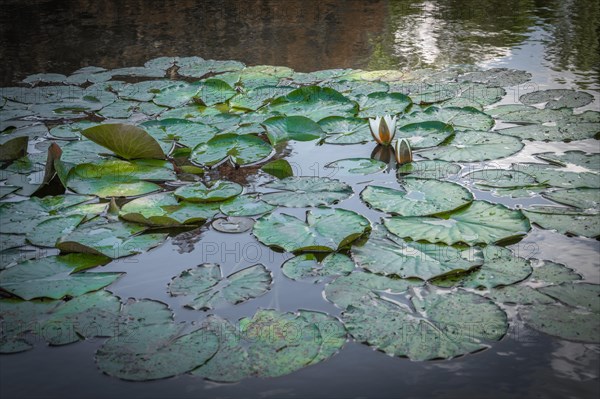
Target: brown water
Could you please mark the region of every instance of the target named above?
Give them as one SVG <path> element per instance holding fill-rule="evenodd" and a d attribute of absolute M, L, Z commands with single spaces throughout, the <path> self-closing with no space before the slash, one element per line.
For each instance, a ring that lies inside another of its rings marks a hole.
<path fill-rule="evenodd" d="M 369 69 L 441 67 L 451 64 L 475 64 L 484 67 L 505 66 L 527 70 L 533 74 L 532 82 L 540 88 L 557 87 L 588 89 L 597 99 L 589 108 L 598 109 L 600 81 L 600 5 L 598 1 L 352 1 L 178 1 L 151 2 L 142 0 L 125 2 L 89 1 L 2 1 L 0 8 L 0 69 L 4 86 L 35 72 L 69 73 L 83 66 L 94 65 L 109 68 L 141 65 L 151 57 L 197 55 L 207 58 L 240 60 L 249 64 L 285 65 L 301 71 L 348 67 Z M 340 353 L 327 361 L 276 379 L 249 379 L 237 384 L 214 384 L 188 375 L 157 382 L 129 383 L 100 374 L 91 357 L 103 340 L 93 340 L 58 348 L 47 347 L 42 341 L 32 352 L 0 357 L 0 397 L 9 397 L 209 397 L 312 398 L 385 397 L 392 398 L 447 397 L 476 398 L 520 397 L 595 398 L 600 392 L 600 347 L 558 340 L 531 330 L 516 322 L 507 336 L 488 350 L 449 361 L 416 362 L 390 357 L 358 343 L 349 342 Z M 217 312 L 230 320 L 252 315 L 258 307 L 291 311 L 303 308 L 322 310 L 338 316 L 340 311 L 321 297 L 322 285 L 294 282 L 281 276 L 280 267 L 285 257 L 262 246 L 249 234 L 228 235 L 204 228 L 170 240 L 163 246 L 142 255 L 111 263 L 102 271 L 127 271 L 127 275 L 109 288 L 118 296 L 164 300 L 175 311 L 177 320 L 199 320 L 199 312 L 182 308 L 182 299 L 169 297 L 165 288 L 169 278 L 201 262 L 221 262 L 225 274 L 260 261 L 274 272 L 274 288 L 265 296 Z M 600 246 L 597 240 L 569 237 L 536 228 L 516 248 L 530 256 L 562 262 L 582 273 L 589 282 L 600 283 Z M 372 145 L 314 147 L 314 143 L 294 143 L 288 158 L 299 174 L 329 176 L 331 171 L 323 168 L 326 158 L 369 157 Z M 580 149 L 600 152 L 599 142 L 591 140 L 565 145 L 528 145 L 514 160 L 527 161 L 534 152 Z M 356 194 L 342 205 L 377 221 L 382 215 L 365 207 Z M 379 174 L 350 180 L 358 193 L 369 180 L 393 181 L 389 175 Z M 286 213 L 302 216 L 304 209 L 285 209 Z M 533 198 L 526 203 L 544 203 L 542 198 Z M 475 197 L 485 199 L 488 194 L 475 191 Z M 249 185 L 258 186 L 260 179 L 250 179 Z"/>

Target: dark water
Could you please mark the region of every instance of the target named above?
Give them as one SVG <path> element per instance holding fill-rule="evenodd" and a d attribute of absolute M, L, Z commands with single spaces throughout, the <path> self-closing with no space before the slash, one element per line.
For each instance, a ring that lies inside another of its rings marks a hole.
<path fill-rule="evenodd" d="M 600 3 L 596 1 L 332 1 L 144 1 L 111 2 L 89 1 L 3 1 L 0 7 L 0 69 L 4 86 L 35 72 L 69 73 L 83 66 L 94 65 L 109 68 L 140 65 L 156 56 L 197 55 L 207 58 L 240 60 L 249 64 L 285 65 L 300 71 L 347 67 L 370 69 L 441 67 L 451 64 L 475 64 L 485 67 L 505 66 L 528 70 L 539 87 L 563 87 L 588 89 L 597 99 L 590 107 L 597 109 L 600 84 Z M 449 361 L 417 362 L 390 357 L 350 341 L 340 353 L 327 361 L 276 379 L 249 379 L 237 384 L 214 384 L 188 375 L 157 382 L 129 383 L 100 374 L 93 361 L 93 353 L 103 342 L 97 339 L 54 349 L 41 342 L 32 352 L 0 357 L 0 397 L 110 397 L 325 398 L 418 398 L 422 397 L 477 398 L 519 397 L 594 398 L 600 394 L 600 346 L 568 342 L 533 332 L 515 320 L 508 335 L 488 350 Z M 258 307 L 292 311 L 305 307 L 338 315 L 340 311 L 321 297 L 322 285 L 294 282 L 281 276 L 280 265 L 287 256 L 268 250 L 249 234 L 227 235 L 206 228 L 172 239 L 161 247 L 145 254 L 111 263 L 102 271 L 124 271 L 128 273 L 109 289 L 121 297 L 153 298 L 170 304 L 178 321 L 200 321 L 205 315 L 182 308 L 183 299 L 169 297 L 165 288 L 170 278 L 201 262 L 221 263 L 226 274 L 261 261 L 274 273 L 274 288 L 266 295 L 243 304 L 218 310 L 219 315 L 233 320 L 253 314 Z M 519 246 L 530 256 L 565 263 L 596 284 L 600 282 L 599 241 L 569 237 L 535 228 Z M 295 174 L 329 176 L 323 161 L 358 156 L 369 157 L 370 146 L 320 146 L 316 150 L 313 143 L 299 143 L 290 148 L 289 160 L 297 169 Z M 558 148 L 555 144 L 529 145 L 511 160 L 527 161 L 530 153 L 574 149 L 600 152 L 597 141 L 589 140 Z M 356 195 L 344 203 L 344 207 L 354 209 L 376 222 L 382 215 L 367 209 Z M 351 182 L 358 193 L 370 179 L 394 180 L 387 174 L 360 177 Z M 302 216 L 304 209 L 286 209 L 286 213 Z M 251 177 L 248 182 L 250 188 L 262 182 Z M 486 198 L 484 193 L 475 193 L 478 198 Z"/>

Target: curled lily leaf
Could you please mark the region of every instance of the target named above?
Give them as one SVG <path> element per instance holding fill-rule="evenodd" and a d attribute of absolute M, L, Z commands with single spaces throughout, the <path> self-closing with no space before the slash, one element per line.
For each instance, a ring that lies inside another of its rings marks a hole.
<path fill-rule="evenodd" d="M 400 165 L 411 163 L 413 159 L 412 156 L 412 151 L 409 142 L 405 139 L 400 139 L 396 141 L 395 150 L 395 155 L 397 163 Z"/>
<path fill-rule="evenodd" d="M 395 135 L 396 116 L 387 115 L 383 117 L 378 117 L 369 119 L 369 123 L 372 136 L 378 144 L 389 145 L 393 139 Z"/>

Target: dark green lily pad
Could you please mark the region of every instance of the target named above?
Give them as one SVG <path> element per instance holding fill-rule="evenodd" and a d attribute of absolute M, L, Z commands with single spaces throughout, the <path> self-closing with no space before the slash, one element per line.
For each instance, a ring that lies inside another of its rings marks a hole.
<path fill-rule="evenodd" d="M 270 212 L 275 209 L 275 206 L 268 204 L 254 196 L 248 195 L 241 195 L 224 202 L 220 204 L 220 208 L 221 212 L 228 216 L 252 216 L 259 215 Z"/>
<path fill-rule="evenodd" d="M 126 220 L 139 223 L 157 226 L 176 226 L 184 224 L 198 224 L 215 216 L 219 211 L 219 204 L 215 203 L 193 203 L 185 201 L 178 201 L 174 194 L 170 192 L 150 195 L 135 199 L 129 202 L 122 207 L 119 213 L 120 217 Z"/>
<path fill-rule="evenodd" d="M 325 256 L 320 262 L 315 254 L 305 254 L 299 255 L 288 260 L 282 265 L 282 271 L 285 276 L 293 280 L 311 280 L 315 282 L 319 282 L 328 277 L 342 275 L 346 275 L 352 272 L 355 268 L 355 264 L 348 256 L 337 253 L 332 253 Z"/>
<path fill-rule="evenodd" d="M 368 118 L 386 115 L 396 115 L 405 112 L 412 103 L 412 100 L 407 96 L 401 93 L 396 93 L 376 92 L 365 96 L 361 96 L 358 100 L 359 108 L 360 110 L 358 114 L 359 118 Z"/>
<path fill-rule="evenodd" d="M 359 175 L 365 175 L 380 172 L 386 169 L 387 165 L 380 161 L 369 158 L 350 158 L 346 159 L 342 159 L 329 163 L 324 167 L 334 169 L 336 175 L 340 172 L 352 175 L 358 174 Z"/>
<path fill-rule="evenodd" d="M 272 161 L 262 166 L 261 169 L 267 173 L 280 179 L 288 177 L 293 176 L 293 171 L 291 166 L 288 161 L 282 159 Z"/>
<path fill-rule="evenodd" d="M 364 119 L 358 118 L 348 118 L 337 116 L 330 116 L 319 121 L 319 125 L 326 134 L 325 141 L 326 143 L 335 144 L 353 144 L 370 142 L 372 138 L 369 125 Z"/>
<path fill-rule="evenodd" d="M 409 238 L 416 241 L 423 240 L 434 243 L 439 242 L 451 245 L 459 243 L 474 245 L 480 243 L 491 244 L 515 240 L 525 235 L 531 228 L 529 221 L 521 211 L 510 209 L 500 204 L 494 204 L 484 201 L 473 201 L 470 206 L 449 215 L 447 219 L 443 218 L 423 217 L 395 217 L 384 219 L 384 223 L 391 232 L 401 237 Z"/>
<path fill-rule="evenodd" d="M 489 347 L 489 343 L 500 340 L 508 328 L 507 316 L 499 307 L 489 300 L 478 295 L 463 291 L 458 291 L 449 294 L 427 293 L 420 297 L 414 296 L 410 297 L 411 307 L 401 305 L 376 297 L 349 307 L 341 316 L 350 334 L 359 341 L 369 344 L 390 355 L 407 357 L 413 360 L 447 359 L 478 351 Z M 464 332 L 468 325 L 469 333 Z"/>
<path fill-rule="evenodd" d="M 277 192 L 266 193 L 262 195 L 262 199 L 269 204 L 290 207 L 303 207 L 327 205 L 332 205 L 350 197 L 353 192 L 350 186 L 337 180 L 327 178 L 315 177 L 289 177 L 284 179 L 266 184 L 264 187 L 277 190 Z"/>
<path fill-rule="evenodd" d="M 520 151 L 524 146 L 518 138 L 507 136 L 486 131 L 465 131 L 458 132 L 449 144 L 429 149 L 421 150 L 418 154 L 429 159 L 435 159 L 456 162 L 472 162 L 497 159 L 507 157 Z"/>
<path fill-rule="evenodd" d="M 4 143 L 0 144 L 0 162 L 11 161 L 15 160 L 27 155 L 28 137 L 26 136 L 21 136 L 10 139 Z"/>
<path fill-rule="evenodd" d="M 462 273 L 481 266 L 484 261 L 479 250 L 462 250 L 452 247 L 435 244 L 426 244 L 413 241 L 406 241 L 392 234 L 383 226 L 377 226 L 371 233 L 368 240 L 362 245 L 355 245 L 352 249 L 352 256 L 359 266 L 371 272 L 391 276 L 397 276 L 403 278 L 416 278 L 427 280 L 453 273 Z"/>
<path fill-rule="evenodd" d="M 551 89 L 547 90 L 542 90 L 524 94 L 518 100 L 524 104 L 529 105 L 545 103 L 545 109 L 557 109 L 566 107 L 571 108 L 576 108 L 584 106 L 592 102 L 594 98 L 590 94 L 585 92 L 566 89 Z"/>
<path fill-rule="evenodd" d="M 0 287 L 7 292 L 27 300 L 44 297 L 48 298 L 59 299 L 65 296 L 77 296 L 106 287 L 120 277 L 124 273 L 106 273 L 78 272 L 81 270 L 105 264 L 110 260 L 103 256 L 82 254 L 80 255 L 52 256 L 23 262 L 0 272 Z"/>
<path fill-rule="evenodd" d="M 253 233 L 259 241 L 266 245 L 284 249 L 289 252 L 306 251 L 316 251 L 329 252 L 344 248 L 370 229 L 370 223 L 366 218 L 354 212 L 342 209 L 330 209 L 321 208 L 306 212 L 306 223 L 293 216 L 285 214 L 270 214 L 263 216 L 257 220 L 254 226 Z"/>
<path fill-rule="evenodd" d="M 386 187 L 376 186 L 367 186 L 360 194 L 362 200 L 374 209 L 395 215 L 410 216 L 424 216 L 450 212 L 466 205 L 473 201 L 473 196 L 466 188 L 455 183 L 424 179 L 407 179 L 403 181 L 402 191 Z"/>
<path fill-rule="evenodd" d="M 319 139 L 322 137 L 323 133 L 319 124 L 304 116 L 291 116 L 287 117 L 281 116 L 277 116 L 268 119 L 263 122 L 263 125 L 267 132 L 267 136 L 271 144 L 275 145 L 280 142 L 291 140 L 302 141 L 309 141 Z"/>
<path fill-rule="evenodd" d="M 356 103 L 343 96 L 341 93 L 329 88 L 323 88 L 316 86 L 307 86 L 295 90 L 286 95 L 275 100 L 268 107 L 269 111 L 288 116 L 305 116 L 317 122 L 324 118 L 332 116 L 341 116 L 348 117 L 355 116 L 358 107 Z"/>
<path fill-rule="evenodd" d="M 454 134 L 454 129 L 451 125 L 436 121 L 429 121 L 427 122 L 413 123 L 405 125 L 398 129 L 396 136 L 398 140 L 404 138 L 409 141 L 411 148 L 418 149 L 436 146 L 442 143 Z"/>
<path fill-rule="evenodd" d="M 435 179 L 440 180 L 459 173 L 461 169 L 461 166 L 457 164 L 438 160 L 425 160 L 423 161 L 415 161 L 398 166 L 397 171 L 398 178 L 402 179 L 406 177 L 424 179 Z"/>
<path fill-rule="evenodd" d="M 204 183 L 200 182 L 187 185 L 178 188 L 174 191 L 175 196 L 181 200 L 192 202 L 217 202 L 226 200 L 241 194 L 243 190 L 242 186 L 233 182 L 222 180 L 216 180 L 205 185 Z"/>
<path fill-rule="evenodd" d="M 242 166 L 262 161 L 272 153 L 273 149 L 268 143 L 257 137 L 249 135 L 224 134 L 215 137 L 204 144 L 199 145 L 193 149 L 191 157 L 192 161 L 209 166 L 214 166 L 226 160 L 230 160 L 234 164 Z"/>
<path fill-rule="evenodd" d="M 173 296 L 191 296 L 195 297 L 185 306 L 198 310 L 207 310 L 225 303 L 238 304 L 265 294 L 270 288 L 272 281 L 271 273 L 261 263 L 242 269 L 223 278 L 220 266 L 212 263 L 204 263 L 193 269 L 188 269 L 173 279 L 169 285 L 169 293 Z"/>
<path fill-rule="evenodd" d="M 162 149 L 156 140 L 146 132 L 138 127 L 132 125 L 118 124 L 104 124 L 82 130 L 81 134 L 87 138 L 104 147 L 112 151 L 116 154 L 126 159 L 164 159 L 165 155 Z"/>
<path fill-rule="evenodd" d="M 81 214 L 76 214 L 68 216 L 59 216 L 47 219 L 40 223 L 31 231 L 27 233 L 27 241 L 34 245 L 45 247 L 54 247 L 58 239 L 63 236 L 70 233 L 85 219 L 85 215 Z"/>

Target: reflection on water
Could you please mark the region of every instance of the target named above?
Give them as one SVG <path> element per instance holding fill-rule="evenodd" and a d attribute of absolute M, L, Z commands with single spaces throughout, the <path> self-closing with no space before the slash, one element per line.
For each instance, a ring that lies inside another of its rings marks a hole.
<path fill-rule="evenodd" d="M 30 2 L 7 0 L 0 8 L 0 57 L 4 61 L 0 67 L 3 85 L 41 71 L 68 73 L 82 66 L 95 65 L 111 68 L 136 65 L 157 56 L 198 55 L 208 58 L 241 60 L 249 64 L 286 65 L 301 71 L 346 67 L 370 69 L 440 67 L 450 64 L 509 65 L 527 69 L 557 72 L 551 79 L 585 88 L 598 88 L 600 80 L 600 3 L 596 0 L 541 1 L 525 0 L 462 1 L 422 0 L 285 0 L 222 1 L 218 0 L 149 2 L 141 0 L 124 2 L 81 0 L 77 1 L 41 0 Z M 573 74 L 573 78 L 567 79 L 564 74 Z"/>

